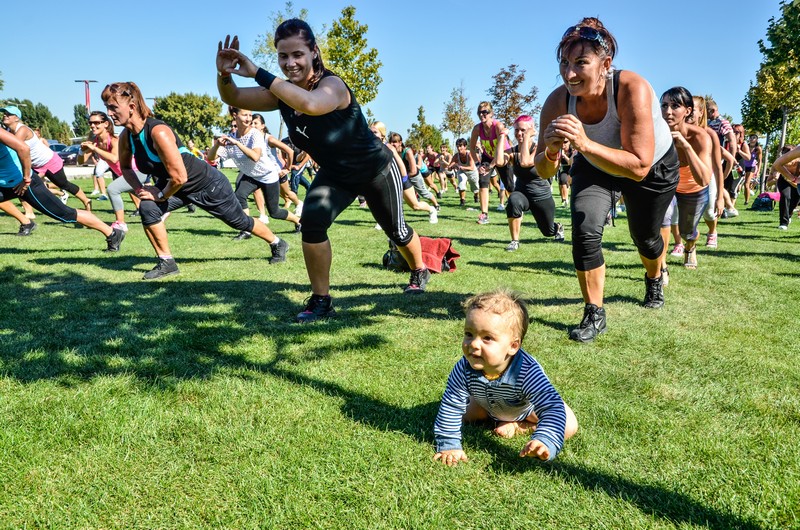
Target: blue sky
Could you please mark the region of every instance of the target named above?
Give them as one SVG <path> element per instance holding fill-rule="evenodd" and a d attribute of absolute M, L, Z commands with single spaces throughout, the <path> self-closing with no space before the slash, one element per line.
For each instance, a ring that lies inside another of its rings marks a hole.
<path fill-rule="evenodd" d="M 525 89 L 534 84 L 539 88 L 539 103 L 560 83 L 554 51 L 563 31 L 584 16 L 598 16 L 616 37 L 620 47 L 614 65 L 642 74 L 658 93 L 679 84 L 696 94 L 713 94 L 723 112 L 739 119 L 741 101 L 762 60 L 756 42 L 764 37 L 769 18 L 779 15 L 778 1 L 707 0 L 660 2 L 633 1 L 603 2 L 572 1 L 548 3 L 532 1 L 429 1 L 409 0 L 402 2 L 295 0 L 295 8 L 308 8 L 311 27 L 329 26 L 346 5 L 355 5 L 357 18 L 368 26 L 368 44 L 378 49 L 383 80 L 377 98 L 366 106 L 391 129 L 404 135 L 415 120 L 418 106 L 424 106 L 429 123 L 441 125 L 441 112 L 452 90 L 463 81 L 472 109 L 484 98 L 496 72 L 514 62 L 527 71 Z M 189 92 L 217 95 L 214 60 L 217 42 L 227 33 L 239 34 L 243 51 L 250 54 L 258 35 L 266 33 L 271 13 L 284 7 L 282 2 L 180 2 L 141 0 L 134 3 L 103 2 L 86 9 L 60 1 L 40 0 L 33 2 L 10 2 L 4 8 L 4 43 L 0 66 L 5 85 L 0 98 L 26 98 L 46 104 L 58 117 L 72 123 L 73 105 L 84 102 L 84 88 L 75 79 L 97 79 L 92 88 L 91 109 L 103 109 L 99 90 L 108 82 L 134 80 L 148 97 Z M 266 119 L 272 131 L 277 129 L 277 113 Z"/>

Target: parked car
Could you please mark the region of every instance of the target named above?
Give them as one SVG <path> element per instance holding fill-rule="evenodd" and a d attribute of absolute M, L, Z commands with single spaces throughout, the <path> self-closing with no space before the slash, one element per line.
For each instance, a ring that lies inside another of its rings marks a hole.
<path fill-rule="evenodd" d="M 60 156 L 64 162 L 65 165 L 77 165 L 77 158 L 79 154 L 81 149 L 80 145 L 70 145 L 59 151 L 57 151 L 58 156 Z"/>
<path fill-rule="evenodd" d="M 51 149 L 55 152 L 59 152 L 68 147 L 66 145 L 54 140 L 48 140 L 49 145 Z"/>

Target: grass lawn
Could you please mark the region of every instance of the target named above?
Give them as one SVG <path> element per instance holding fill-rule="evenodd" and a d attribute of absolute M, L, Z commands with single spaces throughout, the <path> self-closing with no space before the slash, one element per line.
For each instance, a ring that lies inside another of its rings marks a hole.
<path fill-rule="evenodd" d="M 332 281 L 338 319 L 305 326 L 291 323 L 309 292 L 299 240 L 290 223 L 273 220 L 270 227 L 291 244 L 287 263 L 268 266 L 269 248 L 259 240 L 231 242 L 236 232 L 203 212 L 173 214 L 166 224 L 181 274 L 156 283 L 143 282 L 140 277 L 155 264 L 150 245 L 134 218 L 120 253 L 106 254 L 100 234 L 38 217 L 39 227 L 32 237 L 16 238 L 17 222 L 0 216 L 0 294 L 4 302 L 0 335 L 0 527 L 159 528 L 216 527 L 241 528 L 800 528 L 800 348 L 798 344 L 800 296 L 800 219 L 787 232 L 777 231 L 777 213 L 741 212 L 741 217 L 721 221 L 719 249 L 698 251 L 699 269 L 688 272 L 673 258 L 665 308 L 649 311 L 638 306 L 644 292 L 643 271 L 629 237 L 624 214 L 606 234 L 608 333 L 587 346 L 569 341 L 566 332 L 580 320 L 583 308 L 568 245 L 544 240 L 526 216 L 520 251 L 508 254 L 505 214 L 491 211 L 489 226 L 476 225 L 477 212 L 463 211 L 452 191 L 444 198 L 439 225 L 429 225 L 426 214 L 406 213 L 421 235 L 452 238 L 461 255 L 456 272 L 434 275 L 425 296 L 409 297 L 400 292 L 408 278 L 379 267 L 387 240 L 367 211 L 354 206 L 345 211 L 330 232 L 334 250 Z M 432 461 L 432 426 L 448 374 L 459 357 L 463 318 L 459 304 L 469 294 L 504 285 L 524 292 L 533 319 L 523 346 L 537 358 L 578 418 L 581 428 L 553 463 L 518 458 L 524 439 L 497 439 L 483 425 L 464 428 L 464 445 L 471 462 L 450 469 Z M 108 203 L 93 202 L 105 221 L 113 220 Z M 567 210 L 556 209 L 570 240 Z"/>

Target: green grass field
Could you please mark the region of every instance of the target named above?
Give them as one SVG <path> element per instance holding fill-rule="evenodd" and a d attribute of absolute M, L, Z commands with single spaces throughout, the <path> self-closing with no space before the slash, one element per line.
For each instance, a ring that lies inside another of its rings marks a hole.
<path fill-rule="evenodd" d="M 568 245 L 545 241 L 526 216 L 520 251 L 505 253 L 508 233 L 503 213 L 490 212 L 490 225 L 476 225 L 477 212 L 463 211 L 452 192 L 444 198 L 439 225 L 430 225 L 425 214 L 407 213 L 411 223 L 422 235 L 451 238 L 461 255 L 456 272 L 434 275 L 425 296 L 407 297 L 401 291 L 408 278 L 379 267 L 387 242 L 368 212 L 354 206 L 344 212 L 330 232 L 334 250 L 332 281 L 338 319 L 305 326 L 291 323 L 309 292 L 299 241 L 290 223 L 274 221 L 269 226 L 291 244 L 287 263 L 268 266 L 269 248 L 259 240 L 232 243 L 235 231 L 204 213 L 177 212 L 166 222 L 181 274 L 156 283 L 143 282 L 140 277 L 155 264 L 150 245 L 134 218 L 120 253 L 105 254 L 100 234 L 38 217 L 39 227 L 32 237 L 16 238 L 17 222 L 0 216 L 0 455 L 0 527 L 5 528 L 690 528 L 800 528 L 800 381 L 798 309 L 800 305 L 800 219 L 787 232 L 777 231 L 777 214 L 742 211 L 740 217 L 720 222 L 720 249 L 698 251 L 699 270 L 687 271 L 673 259 L 665 309 L 642 310 L 643 271 L 628 235 L 624 214 L 606 233 L 608 333 L 587 346 L 567 340 L 567 330 L 581 319 L 582 305 Z M 470 462 L 451 469 L 433 461 L 432 426 L 447 376 L 459 357 L 463 317 L 459 303 L 472 293 L 500 286 L 521 290 L 528 299 L 532 321 L 523 346 L 537 358 L 578 418 L 581 430 L 549 465 L 516 456 L 525 439 L 500 440 L 483 426 L 466 426 L 463 439 Z M 108 203 L 94 201 L 101 219 L 112 221 Z M 559 207 L 556 217 L 568 224 L 568 211 Z"/>

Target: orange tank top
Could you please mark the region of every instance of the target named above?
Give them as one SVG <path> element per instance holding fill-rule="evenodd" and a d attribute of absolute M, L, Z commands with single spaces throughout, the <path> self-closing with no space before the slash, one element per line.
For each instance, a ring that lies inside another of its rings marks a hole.
<path fill-rule="evenodd" d="M 678 186 L 676 192 L 683 194 L 689 194 L 698 192 L 706 188 L 708 186 L 702 186 L 697 183 L 689 166 L 688 165 L 679 167 L 679 174 L 680 176 Z"/>

